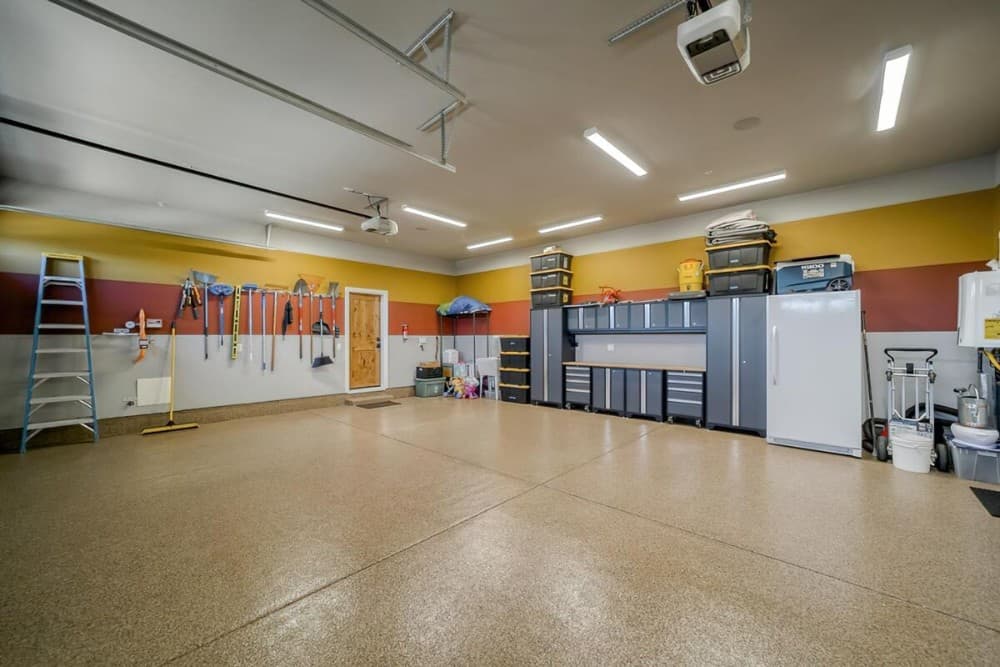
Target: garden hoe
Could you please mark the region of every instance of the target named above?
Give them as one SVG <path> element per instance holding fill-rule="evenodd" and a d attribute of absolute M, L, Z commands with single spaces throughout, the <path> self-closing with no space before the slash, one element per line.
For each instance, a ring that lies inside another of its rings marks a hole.
<path fill-rule="evenodd" d="M 141 435 L 146 435 L 198 428 L 198 424 L 193 422 L 189 423 L 177 424 L 174 421 L 174 393 L 175 375 L 176 343 L 176 322 L 172 320 L 171 325 L 170 360 L 169 412 L 167 424 L 163 426 L 146 428 L 141 431 Z"/>

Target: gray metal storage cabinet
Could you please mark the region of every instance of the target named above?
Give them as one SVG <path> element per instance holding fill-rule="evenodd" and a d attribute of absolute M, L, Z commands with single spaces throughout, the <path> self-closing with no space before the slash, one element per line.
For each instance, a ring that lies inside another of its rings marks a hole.
<path fill-rule="evenodd" d="M 625 368 L 601 367 L 596 366 L 591 369 L 592 376 L 591 387 L 591 409 L 612 412 L 624 416 L 626 399 L 625 394 Z"/>
<path fill-rule="evenodd" d="M 728 297 L 713 297 L 708 299 L 706 403 L 706 423 L 708 427 L 726 427 L 753 431 L 764 437 L 766 429 L 766 294 Z"/>
<path fill-rule="evenodd" d="M 664 373 L 660 370 L 626 369 L 626 415 L 631 416 L 644 416 L 651 417 L 659 421 L 664 420 L 664 410 L 665 404 L 663 391 L 664 387 Z"/>
<path fill-rule="evenodd" d="M 563 362 L 572 361 L 574 355 L 567 330 L 563 308 L 533 309 L 530 316 L 531 333 L 530 340 L 531 391 L 530 396 L 533 403 L 547 404 L 563 407 L 565 400 Z"/>

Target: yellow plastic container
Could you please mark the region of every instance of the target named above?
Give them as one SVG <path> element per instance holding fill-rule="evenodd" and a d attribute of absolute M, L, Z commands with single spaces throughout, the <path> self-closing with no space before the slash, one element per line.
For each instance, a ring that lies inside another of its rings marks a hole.
<path fill-rule="evenodd" d="M 681 292 L 695 291 L 699 291 L 703 289 L 704 277 L 704 265 L 702 260 L 694 259 L 686 259 L 680 263 L 677 270 L 678 272 L 679 288 Z"/>

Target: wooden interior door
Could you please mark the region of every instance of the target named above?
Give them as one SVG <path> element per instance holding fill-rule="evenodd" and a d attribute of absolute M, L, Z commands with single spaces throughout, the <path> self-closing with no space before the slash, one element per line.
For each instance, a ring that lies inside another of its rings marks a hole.
<path fill-rule="evenodd" d="M 350 315 L 349 332 L 350 375 L 349 382 L 350 390 L 380 386 L 381 370 L 380 366 L 381 358 L 381 295 L 351 293 L 348 306 Z"/>

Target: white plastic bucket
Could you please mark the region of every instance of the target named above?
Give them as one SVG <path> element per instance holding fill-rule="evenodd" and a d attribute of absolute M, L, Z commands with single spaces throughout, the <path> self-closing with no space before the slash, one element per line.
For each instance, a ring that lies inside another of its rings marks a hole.
<path fill-rule="evenodd" d="M 891 439 L 893 464 L 897 469 L 917 473 L 928 473 L 931 466 L 931 455 L 933 448 L 933 442 L 931 438 L 906 431 L 898 431 L 893 434 Z"/>

